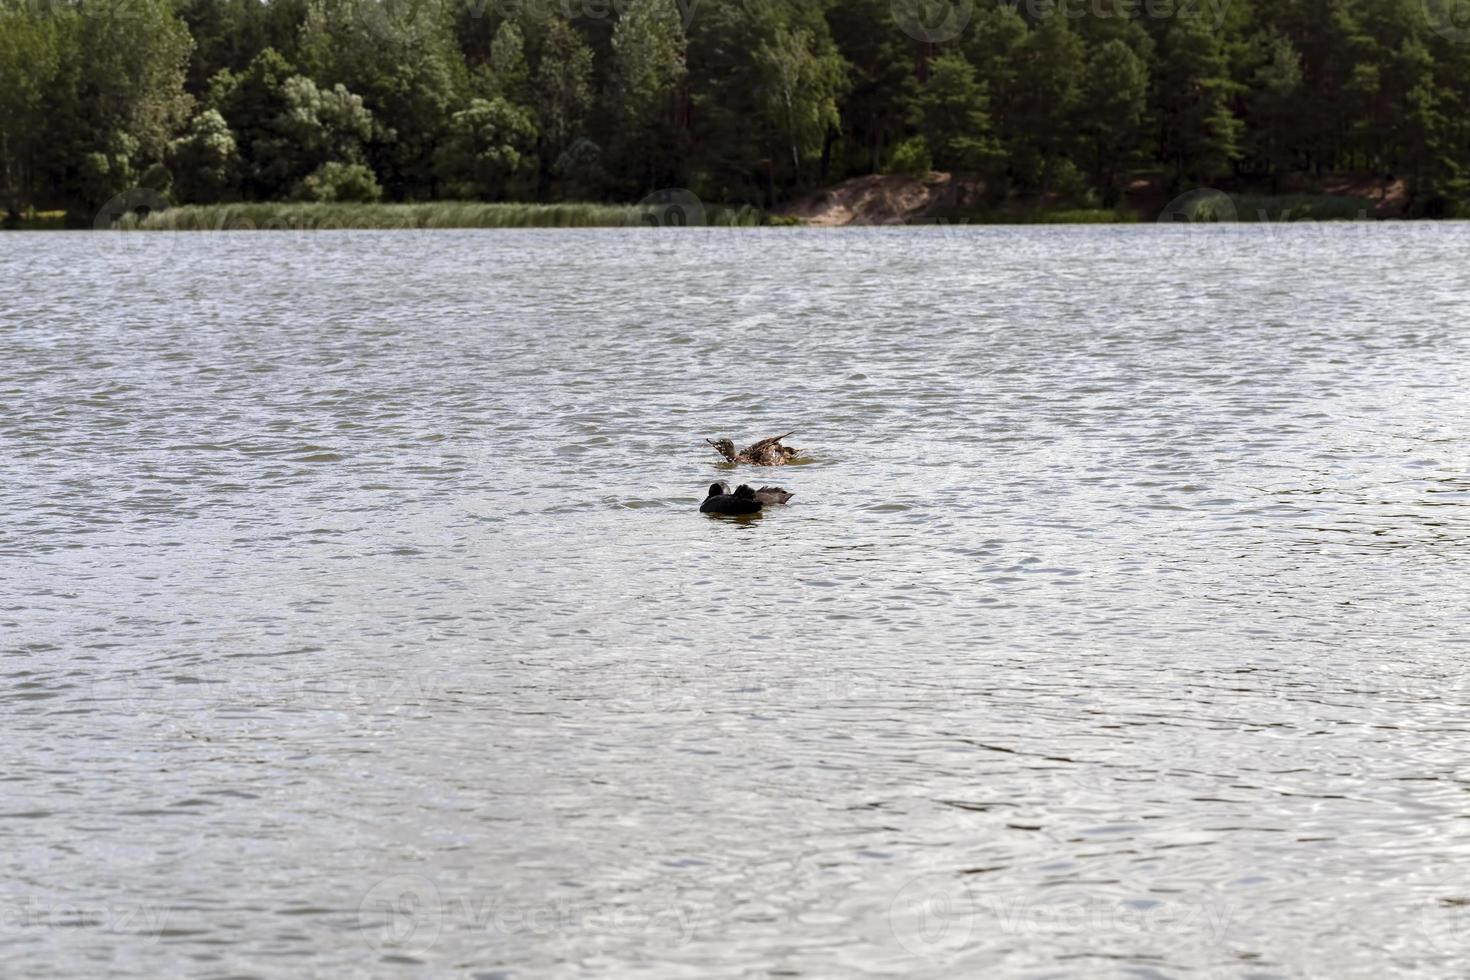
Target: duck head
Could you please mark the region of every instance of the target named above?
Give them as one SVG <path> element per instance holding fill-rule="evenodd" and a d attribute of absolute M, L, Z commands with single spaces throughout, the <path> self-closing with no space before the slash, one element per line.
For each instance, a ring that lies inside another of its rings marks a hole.
<path fill-rule="evenodd" d="M 721 482 L 717 482 L 710 485 L 707 497 L 721 496 L 729 492 L 725 484 Z"/>
<path fill-rule="evenodd" d="M 729 439 L 709 440 L 704 440 L 729 461 L 734 461 L 737 456 L 737 451 L 733 442 Z"/>

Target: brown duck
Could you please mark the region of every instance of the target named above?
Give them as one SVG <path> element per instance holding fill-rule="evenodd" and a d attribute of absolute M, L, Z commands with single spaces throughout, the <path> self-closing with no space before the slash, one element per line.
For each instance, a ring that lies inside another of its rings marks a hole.
<path fill-rule="evenodd" d="M 785 465 L 799 456 L 802 451 L 781 444 L 781 440 L 793 433 L 789 433 L 764 439 L 736 452 L 735 444 L 730 439 L 705 440 L 729 462 L 766 466 Z"/>

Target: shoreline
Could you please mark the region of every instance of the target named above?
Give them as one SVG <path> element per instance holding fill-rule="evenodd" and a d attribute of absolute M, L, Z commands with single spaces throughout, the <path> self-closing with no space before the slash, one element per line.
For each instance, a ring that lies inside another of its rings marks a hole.
<path fill-rule="evenodd" d="M 0 220 L 0 229 L 25 231 L 100 230 L 207 232 L 235 231 L 402 230 L 659 227 L 689 224 L 740 227 L 788 223 L 749 208 L 700 207 L 694 223 L 665 206 L 632 204 L 572 203 L 541 204 L 446 201 L 395 203 L 248 202 L 222 204 L 166 206 L 149 211 L 141 193 L 137 205 L 125 194 L 104 206 L 94 220 L 59 211 L 45 212 L 17 223 Z"/>
<path fill-rule="evenodd" d="M 93 222 L 59 211 L 35 214 L 16 222 L 0 220 L 0 231 L 126 230 L 195 232 L 258 231 L 534 229 L 649 228 L 745 228 L 940 227 L 1030 225 L 1232 224 L 1321 222 L 1360 223 L 1435 223 L 1454 219 L 1412 218 L 1375 213 L 1364 199 L 1349 195 L 1257 194 L 1204 190 L 1187 193 L 1159 210 L 1123 206 L 1113 209 L 1066 207 L 1015 202 L 996 208 L 967 207 L 950 200 L 927 200 L 917 207 L 893 207 L 866 201 L 854 208 L 842 185 L 820 191 L 771 213 L 748 206 L 702 205 L 691 197 L 677 204 L 646 203 L 620 204 L 582 203 L 537 204 L 446 201 L 410 203 L 340 203 L 262 202 L 173 206 L 138 215 L 118 208 L 119 218 L 106 223 L 106 207 Z"/>

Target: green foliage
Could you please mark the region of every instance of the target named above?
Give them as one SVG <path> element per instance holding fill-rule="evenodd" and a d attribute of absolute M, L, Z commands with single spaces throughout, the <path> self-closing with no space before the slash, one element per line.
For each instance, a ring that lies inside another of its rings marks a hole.
<path fill-rule="evenodd" d="M 753 55 L 757 70 L 757 101 L 769 129 L 777 135 L 783 150 L 788 151 L 792 178 L 800 180 L 803 161 L 820 150 L 826 138 L 840 129 L 841 119 L 836 100 L 845 86 L 844 63 L 826 32 L 780 22 L 773 17 L 768 26 L 768 32 Z"/>
<path fill-rule="evenodd" d="M 133 162 L 139 154 L 139 141 L 129 133 L 119 130 L 115 130 L 105 136 L 103 144 L 82 155 L 78 184 L 83 202 L 90 206 L 94 206 L 137 184 L 138 173 Z"/>
<path fill-rule="evenodd" d="M 1373 214 L 1374 202 L 1356 196 L 1296 194 L 1270 196 L 1239 194 L 1231 195 L 1236 220 L 1248 222 L 1278 222 L 1360 220 Z"/>
<path fill-rule="evenodd" d="M 1104 209 L 1090 208 L 1088 209 L 1072 209 L 1037 211 L 1028 215 L 1028 223 L 1049 224 L 1119 224 L 1136 223 L 1137 215 Z"/>
<path fill-rule="evenodd" d="M 489 64 L 486 66 L 490 92 L 518 104 L 529 104 L 529 90 L 530 72 L 526 59 L 522 32 L 513 21 L 504 21 L 492 39 Z"/>
<path fill-rule="evenodd" d="M 543 158 L 555 161 L 569 147 L 583 127 L 592 104 L 593 53 L 567 21 L 555 18 L 548 26 L 536 75 L 535 92 Z"/>
<path fill-rule="evenodd" d="M 40 178 L 48 148 L 48 97 L 55 91 L 61 66 L 64 27 L 58 18 L 34 17 L 27 8 L 14 3 L 0 3 L 0 203 L 9 217 L 16 222 L 42 189 Z"/>
<path fill-rule="evenodd" d="M 1174 186 L 1321 188 L 1330 172 L 1369 175 L 1377 198 L 1403 201 L 1409 215 L 1470 214 L 1470 52 L 1442 0 L 1282 0 L 1276 3 L 1020 4 L 977 0 L 962 32 L 945 40 L 917 40 L 909 32 L 913 5 L 874 0 L 623 0 L 605 4 L 489 3 L 484 0 L 0 0 L 0 209 L 15 221 L 38 208 L 67 208 L 80 218 L 123 191 L 148 186 L 186 202 L 366 198 L 413 201 L 449 195 L 483 200 L 638 199 L 658 189 L 687 188 L 704 200 L 767 207 L 812 185 L 884 169 L 919 174 L 931 167 L 981 175 L 990 211 L 1097 201 L 1114 207 L 1139 173 L 1161 174 Z"/>
<path fill-rule="evenodd" d="M 834 43 L 846 62 L 848 87 L 841 104 L 843 138 L 837 149 L 840 156 L 838 165 L 860 173 L 878 170 L 890 146 L 901 137 L 911 119 L 913 103 L 919 86 L 919 50 L 895 22 L 891 0 L 849 0 L 831 7 L 827 15 Z"/>
<path fill-rule="evenodd" d="M 1041 224 L 1120 224 L 1137 223 L 1139 219 L 1137 213 L 1099 208 L 1065 208 L 1030 206 L 1015 201 L 1000 206 L 964 207 L 942 209 L 931 217 L 934 223 L 945 225 Z"/>
<path fill-rule="evenodd" d="M 765 125 L 755 99 L 759 81 L 751 53 L 761 42 L 761 26 L 748 8 L 729 0 L 702 4 L 688 29 L 688 62 L 701 68 L 689 75 L 688 126 L 691 151 L 687 165 L 690 189 L 703 200 L 758 201 L 762 194 L 770 194 L 774 184 L 774 165 L 768 153 L 773 137 Z"/>
<path fill-rule="evenodd" d="M 1373 202 L 1360 197 L 1342 195 L 1296 194 L 1280 195 L 1208 194 L 1178 205 L 1178 216 L 1192 222 L 1236 221 L 1258 223 L 1284 223 L 1306 221 L 1362 220 L 1373 213 Z"/>
<path fill-rule="evenodd" d="M 144 216 L 126 215 L 118 224 L 123 229 L 197 231 L 248 230 L 264 229 L 306 231 L 349 228 L 382 229 L 588 227 L 625 227 L 638 221 L 640 212 L 637 207 L 586 203 L 556 204 L 440 202 L 420 204 L 274 202 L 173 207 Z"/>
<path fill-rule="evenodd" d="M 589 139 L 581 138 L 576 141 L 558 157 L 552 169 L 552 175 L 556 178 L 561 197 L 568 200 L 583 200 L 600 198 L 609 178 L 602 163 L 602 152 L 600 147 Z"/>
<path fill-rule="evenodd" d="M 613 64 L 610 92 L 612 114 L 620 121 L 614 147 L 622 172 L 633 177 L 633 192 L 675 180 L 675 166 L 669 151 L 681 149 L 682 140 L 679 130 L 678 93 L 686 78 L 686 43 L 677 0 L 632 0 L 616 24 L 611 40 Z"/>
<path fill-rule="evenodd" d="M 1063 158 L 1055 163 L 1051 169 L 1049 178 L 1051 191 L 1059 203 L 1073 207 L 1091 208 L 1100 203 L 1082 170 L 1071 159 Z"/>
<path fill-rule="evenodd" d="M 1059 11 L 1039 21 L 1015 50 L 1014 84 L 1017 88 L 1012 105 L 1014 134 L 1010 146 L 1010 170 L 1023 187 L 1034 188 L 1044 194 L 1050 191 L 1058 169 L 1075 151 L 1076 135 L 1074 124 L 1081 98 L 1085 51 L 1081 38 L 1071 30 L 1067 18 Z"/>
<path fill-rule="evenodd" d="M 240 74 L 222 68 L 210 81 L 207 103 L 224 121 L 239 158 L 241 188 L 247 197 L 266 198 L 283 196 L 289 187 L 294 166 L 286 157 L 288 150 L 277 129 L 288 110 L 284 84 L 294 73 L 294 68 L 275 49 L 267 48 L 256 56 Z"/>
<path fill-rule="evenodd" d="M 377 123 L 376 137 L 365 150 L 370 166 L 384 177 L 387 191 L 395 197 L 414 198 L 434 195 L 437 148 L 446 137 L 451 116 L 469 100 L 469 69 L 455 41 L 453 9 L 445 0 L 309 0 L 299 38 L 300 61 L 304 74 L 325 85 L 341 84 L 361 95 Z"/>
<path fill-rule="evenodd" d="M 184 89 L 185 67 L 194 42 L 186 27 L 174 14 L 171 0 L 91 0 L 80 8 L 75 22 L 82 71 L 79 102 L 82 118 L 93 138 L 109 144 L 109 154 L 126 144 L 127 160 L 114 156 L 114 173 L 160 161 L 174 132 L 187 118 L 193 101 Z"/>
<path fill-rule="evenodd" d="M 1247 99 L 1254 125 L 1246 134 L 1245 155 L 1275 172 L 1290 169 L 1298 152 L 1294 137 L 1301 123 L 1302 88 L 1304 79 L 1301 56 L 1289 38 L 1273 30 L 1253 38 L 1250 60 L 1251 78 Z"/>
<path fill-rule="evenodd" d="M 228 126 L 221 133 L 213 119 L 194 123 L 207 129 L 193 134 L 192 143 L 175 147 L 178 152 L 192 147 L 209 159 L 204 142 L 210 143 L 220 168 L 231 168 L 227 139 L 237 147 L 244 194 L 265 200 L 297 194 L 307 176 L 319 171 L 326 163 L 363 164 L 367 158 L 367 147 L 380 131 L 362 99 L 339 82 L 329 88 L 320 87 L 311 78 L 295 73 L 292 65 L 271 48 L 257 56 L 239 76 L 223 69 L 211 80 L 209 101 L 214 111 Z"/>
<path fill-rule="evenodd" d="M 175 17 L 171 0 L 89 0 L 84 4 L 38 3 L 27 0 L 0 0 L 0 191 L 5 209 L 13 215 L 38 201 L 91 209 L 132 186 L 164 158 L 171 137 L 188 117 L 192 100 L 184 88 L 185 70 L 193 41 L 185 25 Z"/>
<path fill-rule="evenodd" d="M 992 137 L 988 109 L 988 95 L 982 82 L 978 80 L 974 69 L 961 53 L 936 57 L 929 65 L 930 74 L 918 101 L 920 124 L 924 137 L 934 153 L 934 164 L 942 170 L 981 172 L 989 171 L 1002 154 Z"/>
<path fill-rule="evenodd" d="M 1157 110 L 1161 125 L 1161 156 L 1172 164 L 1178 183 L 1199 183 L 1226 175 L 1240 155 L 1241 122 L 1231 111 L 1231 101 L 1239 89 L 1229 76 L 1225 52 L 1218 36 L 1199 16 L 1177 16 L 1164 38 L 1159 70 Z"/>
<path fill-rule="evenodd" d="M 615 104 L 626 125 L 649 128 L 668 112 L 672 95 L 685 76 L 685 42 L 677 0 L 632 0 L 615 26 L 611 41 L 614 58 L 613 90 Z"/>
<path fill-rule="evenodd" d="M 195 116 L 185 134 L 171 143 L 168 158 L 171 169 L 177 175 L 175 197 L 183 202 L 203 202 L 227 199 L 238 193 L 241 165 L 236 142 L 224 117 L 216 109 L 207 109 Z"/>
<path fill-rule="evenodd" d="M 933 169 L 933 163 L 928 145 L 923 135 L 916 135 L 898 144 L 894 149 L 886 169 L 886 173 L 899 174 L 921 178 L 926 177 Z"/>
<path fill-rule="evenodd" d="M 374 132 L 373 115 L 364 107 L 362 98 L 350 92 L 340 82 L 329 89 L 320 89 L 309 77 L 294 75 L 283 82 L 284 112 L 277 122 L 277 129 L 282 139 L 293 145 L 298 153 L 309 159 L 355 161 L 361 158 L 364 144 L 370 140 Z"/>
<path fill-rule="evenodd" d="M 173 176 L 171 171 L 164 163 L 156 162 L 146 168 L 137 178 L 136 186 L 143 189 L 156 192 L 166 198 L 170 197 L 173 187 Z"/>
<path fill-rule="evenodd" d="M 381 199 L 382 191 L 372 171 L 362 163 L 344 163 L 336 160 L 324 163 L 300 181 L 293 190 L 292 197 L 297 200 L 319 202 L 373 202 Z"/>
<path fill-rule="evenodd" d="M 514 196 L 517 191 L 525 192 L 525 182 L 534 177 L 536 162 L 535 154 L 536 128 L 528 112 L 499 96 L 488 99 L 476 99 L 451 118 L 448 141 L 442 145 L 437 161 L 437 175 L 447 195 L 452 198 L 498 200 Z"/>
<path fill-rule="evenodd" d="M 294 58 L 297 39 L 305 12 L 307 0 L 175 0 L 176 13 L 186 25 L 195 41 L 188 72 L 188 87 L 196 94 L 206 89 L 210 78 L 222 68 L 241 72 L 257 54 L 268 47 Z"/>
<path fill-rule="evenodd" d="M 1121 174 L 1141 157 L 1140 146 L 1144 139 L 1144 124 L 1147 107 L 1148 72 L 1145 62 L 1126 43 L 1115 39 L 1106 42 L 1091 52 L 1085 68 L 1079 105 L 1078 132 L 1086 148 L 1081 152 L 1092 168 L 1092 185 L 1100 191 L 1104 203 L 1111 205 L 1119 201 Z"/>
<path fill-rule="evenodd" d="M 0 229 L 29 231 L 50 230 L 64 230 L 76 224 L 75 222 L 68 222 L 68 215 L 64 210 L 42 211 L 28 208 L 18 213 L 6 215 L 0 219 Z"/>

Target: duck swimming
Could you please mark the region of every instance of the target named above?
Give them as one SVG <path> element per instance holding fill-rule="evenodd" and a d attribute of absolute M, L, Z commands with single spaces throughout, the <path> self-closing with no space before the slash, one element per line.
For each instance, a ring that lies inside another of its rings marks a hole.
<path fill-rule="evenodd" d="M 798 457 L 802 451 L 780 444 L 782 440 L 793 433 L 789 433 L 764 439 L 738 451 L 730 439 L 705 440 L 729 462 L 768 466 L 783 465 Z"/>
<path fill-rule="evenodd" d="M 742 484 L 735 490 L 735 497 L 743 499 L 756 499 L 764 506 L 785 504 L 796 495 L 779 487 L 767 486 L 754 490 L 747 485 Z"/>
<path fill-rule="evenodd" d="M 710 486 L 708 495 L 699 508 L 701 513 L 728 515 L 743 515 L 757 513 L 762 509 L 762 502 L 755 496 L 755 492 L 745 485 L 741 485 L 735 494 L 730 494 L 723 483 L 715 483 Z"/>
<path fill-rule="evenodd" d="M 795 494 L 778 487 L 764 486 L 757 490 L 741 483 L 732 495 L 723 481 L 710 485 L 708 496 L 699 510 L 704 513 L 731 514 L 746 514 L 758 512 L 766 505 L 785 505 Z"/>

